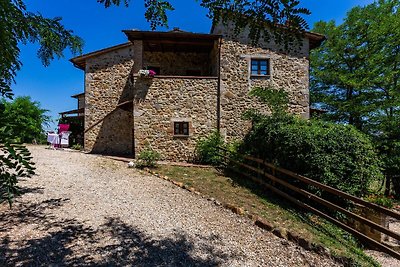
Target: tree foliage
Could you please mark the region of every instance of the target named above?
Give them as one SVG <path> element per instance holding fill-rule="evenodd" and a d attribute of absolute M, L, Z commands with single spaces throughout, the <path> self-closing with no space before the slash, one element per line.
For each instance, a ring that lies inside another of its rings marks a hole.
<path fill-rule="evenodd" d="M 0 102 L 0 159 L 0 203 L 7 201 L 11 207 L 13 200 L 20 192 L 18 185 L 17 186 L 19 178 L 24 177 L 28 177 L 34 174 L 34 165 L 31 159 L 30 153 L 26 147 L 20 144 L 20 134 L 15 127 L 18 123 L 18 119 L 24 119 L 23 116 L 18 118 L 14 116 L 7 116 L 10 112 L 10 104 L 4 100 Z M 13 113 L 15 110 L 10 113 Z"/>
<path fill-rule="evenodd" d="M 356 7 L 351 10 L 342 24 L 336 26 L 334 22 L 319 22 L 314 26 L 314 30 L 327 36 L 328 40 L 319 48 L 313 51 L 311 55 L 311 72 L 312 84 L 311 91 L 312 101 L 328 111 L 324 118 L 338 122 L 348 123 L 371 135 L 376 141 L 385 164 L 385 174 L 389 178 L 400 173 L 400 82 L 400 2 L 396 0 L 380 0 L 364 7 Z M 400 195 L 400 186 L 397 191 Z"/>
<path fill-rule="evenodd" d="M 308 29 L 308 25 L 303 16 L 311 14 L 309 10 L 299 6 L 301 1 L 295 0 L 194 0 L 200 3 L 200 5 L 208 10 L 208 17 L 215 22 L 220 21 L 226 23 L 233 22 L 237 33 L 247 27 L 249 28 L 249 38 L 256 44 L 261 37 L 269 41 L 273 37 L 278 43 L 282 43 L 287 46 L 297 40 L 299 36 L 304 30 Z M 150 24 L 152 30 L 154 30 L 159 26 L 168 26 L 168 19 L 167 12 L 175 9 L 169 0 L 144 0 L 144 5 L 146 10 L 145 17 Z M 123 4 L 127 7 L 132 0 L 97 0 L 106 7 Z M 267 28 L 272 31 L 273 36 L 271 36 L 269 31 L 264 31 Z"/>
<path fill-rule="evenodd" d="M 12 97 L 12 91 L 10 87 L 15 78 L 17 71 L 21 68 L 22 64 L 19 59 L 20 52 L 19 45 L 22 44 L 37 42 L 40 46 L 37 55 L 45 66 L 49 65 L 50 61 L 56 57 L 60 58 L 65 50 L 68 46 L 74 54 L 81 51 L 82 41 L 79 37 L 73 35 L 72 31 L 65 29 L 61 22 L 61 18 L 44 18 L 41 14 L 28 12 L 25 5 L 22 0 L 1 0 L 0 5 L 0 49 L 2 56 L 0 62 L 0 94 L 7 97 Z"/>
<path fill-rule="evenodd" d="M 7 101 L 3 99 L 2 103 L 4 106 L 4 110 L 1 114 L 1 116 L 7 123 L 9 135 L 12 136 L 15 141 L 19 143 L 30 143 L 34 141 L 34 140 L 38 141 L 44 138 L 44 133 L 43 126 L 50 121 L 50 117 L 45 114 L 49 111 L 41 108 L 40 103 L 32 100 L 28 95 L 23 97 L 18 97 L 11 101 Z"/>
<path fill-rule="evenodd" d="M 271 110 L 272 114 L 281 113 L 286 113 L 288 108 L 289 99 L 288 94 L 286 91 L 282 90 L 277 90 L 273 88 L 254 87 L 249 93 L 249 95 L 257 98 L 262 102 L 268 105 L 268 106 Z"/>
<path fill-rule="evenodd" d="M 249 30 L 249 37 L 255 45 L 262 36 L 265 41 L 270 41 L 272 37 L 277 43 L 284 44 L 286 48 L 300 38 L 301 34 L 304 30 L 308 29 L 308 25 L 303 16 L 311 14 L 309 10 L 305 8 L 299 7 L 301 1 L 293 0 L 206 0 L 202 0 L 201 5 L 209 10 L 208 16 L 213 19 L 214 22 L 221 21 L 226 24 L 233 21 L 235 28 L 237 34 L 247 27 Z M 267 31 L 265 29 L 271 30 L 273 36 Z"/>
<path fill-rule="evenodd" d="M 29 177 L 34 174 L 34 165 L 31 161 L 31 157 L 30 153 L 26 147 L 22 145 L 16 144 L 11 144 L 8 142 L 6 142 L 0 145 L 1 152 L 0 157 L 0 203 L 7 201 L 11 207 L 14 197 L 20 194 L 20 189 L 17 184 L 18 184 L 18 179 L 22 177 Z"/>

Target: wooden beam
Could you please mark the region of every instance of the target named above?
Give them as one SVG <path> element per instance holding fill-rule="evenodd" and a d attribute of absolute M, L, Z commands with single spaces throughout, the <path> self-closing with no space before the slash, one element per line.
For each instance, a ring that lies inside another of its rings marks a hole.
<path fill-rule="evenodd" d="M 185 40 L 159 40 L 153 39 L 155 40 L 145 40 L 144 43 L 148 43 L 171 44 L 190 45 L 199 46 L 208 46 L 213 47 L 214 45 L 213 40 L 212 42 L 208 40 L 199 42 L 198 40 L 194 41 L 189 39 Z"/>

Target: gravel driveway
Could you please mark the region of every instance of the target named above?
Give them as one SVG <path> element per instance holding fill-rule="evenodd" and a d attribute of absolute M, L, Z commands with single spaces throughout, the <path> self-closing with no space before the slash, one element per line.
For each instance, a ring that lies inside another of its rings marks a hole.
<path fill-rule="evenodd" d="M 334 266 L 338 264 L 331 260 L 305 250 L 256 227 L 250 221 L 213 204 L 199 196 L 177 187 L 161 179 L 142 174 L 136 170 L 127 168 L 126 164 L 94 155 L 46 149 L 42 146 L 30 146 L 37 168 L 37 175 L 21 183 L 24 193 L 10 211 L 4 206 L 0 206 L 0 266 L 37 266 L 42 265 L 61 266 L 65 265 L 86 266 L 289 266 Z"/>

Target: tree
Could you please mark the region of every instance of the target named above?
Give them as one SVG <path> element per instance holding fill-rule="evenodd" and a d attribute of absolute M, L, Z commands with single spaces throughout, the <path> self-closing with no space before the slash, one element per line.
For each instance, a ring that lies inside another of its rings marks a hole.
<path fill-rule="evenodd" d="M 357 35 L 361 33 L 356 29 L 344 24 L 337 26 L 332 22 L 319 22 L 315 24 L 313 31 L 324 34 L 328 39 L 322 46 L 311 53 L 311 92 L 312 102 L 318 104 L 324 109 L 330 111 L 325 115 L 330 120 L 352 124 L 361 130 L 363 116 L 367 111 L 362 112 L 365 106 L 361 105 L 364 95 L 362 92 L 365 88 L 359 86 L 362 75 L 360 72 L 364 69 L 365 58 L 360 56 L 363 54 Z"/>
<path fill-rule="evenodd" d="M 23 0 L 0 0 L 0 49 L 1 53 L 0 64 L 0 96 L 11 99 L 13 95 L 11 85 L 22 65 L 19 59 L 20 52 L 19 45 L 30 42 L 39 43 L 40 47 L 37 54 L 42 63 L 46 66 L 55 58 L 63 57 L 63 51 L 68 48 L 75 54 L 81 52 L 83 43 L 82 39 L 74 35 L 72 31 L 64 28 L 59 17 L 53 18 L 46 18 L 37 13 L 32 13 L 27 10 Z M 296 0 L 201 0 L 200 5 L 209 9 L 209 17 L 215 20 L 222 18 L 226 21 L 233 21 L 238 31 L 247 26 L 251 28 L 250 37 L 254 40 L 258 40 L 266 26 L 273 30 L 278 41 L 282 40 L 282 36 L 292 36 L 288 33 L 300 33 L 308 27 L 301 15 L 310 14 L 307 9 L 297 7 L 301 3 Z M 33 169 L 28 150 L 20 145 L 12 145 L 16 140 L 12 139 L 9 134 L 10 128 L 9 121 L 2 117 L 0 123 L 0 202 L 7 200 L 11 204 L 12 199 L 18 192 L 17 183 L 18 177 L 32 175 Z M 160 26 L 167 26 L 167 12 L 172 11 L 173 7 L 168 0 L 144 0 L 146 10 L 145 16 L 153 30 Z M 127 7 L 131 0 L 96 0 L 106 7 L 123 4 Z M 288 38 L 286 43 L 293 40 Z M 265 38 L 270 37 L 265 34 Z M 286 27 L 277 26 L 278 24 Z"/>
<path fill-rule="evenodd" d="M 351 124 L 372 136 L 378 147 L 383 160 L 386 178 L 387 194 L 389 194 L 390 181 L 400 170 L 400 146 L 399 142 L 400 134 L 400 85 L 400 2 L 396 0 L 382 0 L 363 7 L 355 7 L 348 14 L 342 25 L 336 26 L 334 22 L 320 22 L 315 25 L 314 30 L 327 36 L 328 40 L 319 48 L 313 51 L 311 55 L 311 91 L 312 101 L 328 111 L 325 118 L 338 122 Z M 396 190 L 400 195 L 400 186 Z"/>
<path fill-rule="evenodd" d="M 8 102 L 3 98 L 4 110 L 2 116 L 8 123 L 10 135 L 19 143 L 30 143 L 35 140 L 39 140 L 43 139 L 44 134 L 43 125 L 50 121 L 50 117 L 45 114 L 49 111 L 48 110 L 42 109 L 39 102 L 34 101 L 33 102 L 29 96 L 15 98 L 12 102 Z"/>

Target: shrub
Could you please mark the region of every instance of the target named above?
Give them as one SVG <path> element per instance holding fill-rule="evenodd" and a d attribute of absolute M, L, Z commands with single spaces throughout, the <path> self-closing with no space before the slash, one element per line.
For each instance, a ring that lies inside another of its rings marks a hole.
<path fill-rule="evenodd" d="M 279 89 L 275 89 L 272 87 L 266 87 L 268 88 L 260 87 L 256 87 L 251 89 L 249 93 L 249 95 L 257 98 L 262 102 L 266 104 L 267 104 L 270 109 L 272 114 L 279 114 L 286 113 L 288 108 L 289 98 L 288 94 L 285 90 Z"/>
<path fill-rule="evenodd" d="M 71 146 L 71 149 L 78 150 L 82 150 L 82 148 L 83 148 L 81 144 L 75 144 Z"/>
<path fill-rule="evenodd" d="M 320 182 L 356 196 L 362 196 L 367 194 L 371 182 L 375 179 L 383 179 L 380 169 L 379 161 L 372 144 L 368 137 L 349 125 L 341 125 L 319 121 L 308 121 L 293 116 L 280 114 L 275 116 L 258 116 L 253 122 L 253 127 L 245 138 L 240 150 L 244 153 L 252 155 Z"/>
<path fill-rule="evenodd" d="M 216 131 L 212 133 L 208 136 L 209 137 L 199 139 L 196 144 L 195 153 L 195 161 L 202 164 L 208 164 L 216 166 L 221 164 L 223 158 L 219 155 L 219 151 L 218 147 L 224 147 L 224 141 L 222 136 Z"/>
<path fill-rule="evenodd" d="M 137 160 L 136 166 L 137 168 L 154 167 L 156 166 L 156 162 L 160 159 L 160 154 L 152 149 L 150 146 L 149 146 L 140 152 L 140 153 L 138 157 L 138 162 Z"/>
<path fill-rule="evenodd" d="M 378 195 L 374 194 L 366 197 L 365 200 L 369 202 L 374 203 L 376 204 L 390 209 L 393 208 L 394 204 L 393 197 L 387 197 L 383 195 Z"/>

